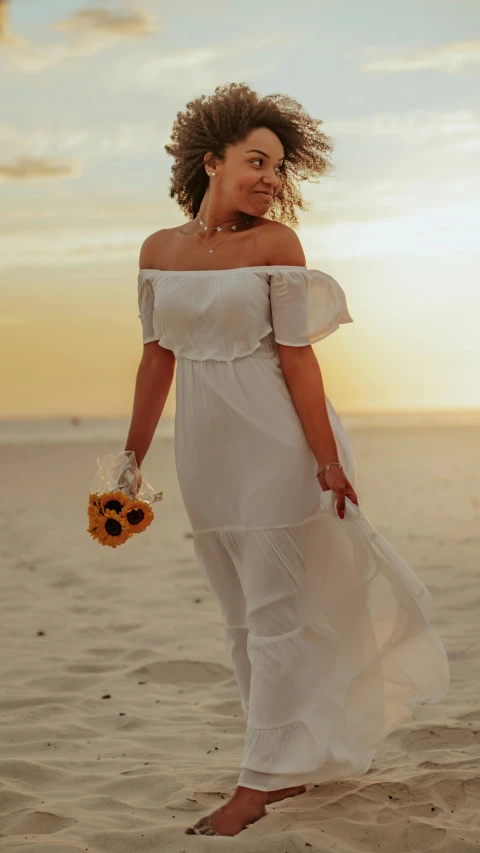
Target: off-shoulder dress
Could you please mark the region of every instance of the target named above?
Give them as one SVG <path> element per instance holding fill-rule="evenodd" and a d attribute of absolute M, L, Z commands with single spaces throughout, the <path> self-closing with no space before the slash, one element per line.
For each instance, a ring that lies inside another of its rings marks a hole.
<path fill-rule="evenodd" d="M 316 343 L 352 320 L 342 288 L 331 275 L 308 267 L 278 265 L 195 271 L 139 270 L 138 301 L 144 343 L 156 341 L 176 355 L 175 461 L 182 496 L 192 528 L 194 548 L 199 566 L 222 611 L 226 646 L 237 681 L 246 723 L 245 747 L 238 784 L 263 791 L 365 774 L 388 734 L 410 719 L 417 704 L 439 702 L 449 692 L 449 664 L 445 648 L 431 624 L 433 598 L 417 576 L 372 524 L 363 510 L 346 497 L 345 519 L 338 518 L 333 491 L 322 491 L 316 478 L 317 464 L 288 390 L 279 361 L 278 343 L 296 347 Z M 346 475 L 355 489 L 355 464 L 347 434 L 329 399 L 325 398 L 329 418 Z"/>

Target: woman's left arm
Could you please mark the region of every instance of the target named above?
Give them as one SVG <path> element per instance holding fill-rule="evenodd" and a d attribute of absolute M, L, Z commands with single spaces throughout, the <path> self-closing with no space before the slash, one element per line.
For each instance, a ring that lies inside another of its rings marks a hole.
<path fill-rule="evenodd" d="M 334 332 L 340 323 L 354 322 L 348 311 L 344 294 L 340 286 L 332 277 L 317 270 L 307 271 L 303 249 L 296 233 L 283 223 L 275 223 L 269 231 L 268 264 L 273 267 L 270 282 L 270 294 L 272 322 L 284 378 L 307 439 L 320 469 L 333 462 L 340 462 L 336 441 L 330 422 L 321 371 L 311 344 Z M 341 467 L 334 465 L 318 477 L 322 491 L 329 489 L 335 492 L 338 514 L 343 517 L 346 496 L 359 505 L 356 493 Z"/>
<path fill-rule="evenodd" d="M 329 463 L 335 461 L 339 462 L 338 450 L 330 422 L 325 397 L 325 393 L 320 366 L 311 345 L 296 347 L 278 344 L 279 358 L 284 378 L 296 410 L 301 421 L 307 439 L 317 460 L 320 469 Z"/>
<path fill-rule="evenodd" d="M 301 346 L 289 346 L 278 343 L 279 358 L 285 380 L 308 441 L 321 469 L 330 462 L 339 461 L 338 452 L 327 409 L 322 375 L 319 364 L 311 345 Z M 306 262 L 304 251 L 298 236 L 293 229 L 282 223 L 275 223 L 268 229 L 266 251 L 269 265 L 292 265 L 305 266 Z"/>

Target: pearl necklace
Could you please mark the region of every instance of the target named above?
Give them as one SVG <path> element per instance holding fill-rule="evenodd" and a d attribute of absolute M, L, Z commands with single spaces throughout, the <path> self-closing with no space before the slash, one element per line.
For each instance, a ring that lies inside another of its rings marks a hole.
<path fill-rule="evenodd" d="M 209 248 L 209 253 L 212 253 L 214 248 L 228 235 L 228 229 L 224 236 L 213 247 L 209 247 L 207 243 L 203 241 L 198 232 L 196 227 L 197 217 L 195 220 L 195 232 L 200 241 Z M 204 230 L 213 230 L 222 231 L 222 226 L 211 227 L 209 228 L 200 217 L 198 217 L 199 223 L 203 226 Z M 248 223 L 251 217 L 247 215 L 246 219 L 237 224 L 232 226 L 227 226 L 230 230 L 234 231 L 244 223 Z"/>

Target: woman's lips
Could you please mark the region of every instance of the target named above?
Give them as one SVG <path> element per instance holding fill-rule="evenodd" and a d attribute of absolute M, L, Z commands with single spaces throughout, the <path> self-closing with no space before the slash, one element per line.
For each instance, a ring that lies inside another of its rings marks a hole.
<path fill-rule="evenodd" d="M 258 194 L 262 196 L 265 200 L 270 201 L 272 197 L 273 196 L 269 193 L 261 191 L 256 191 L 257 193 Z"/>

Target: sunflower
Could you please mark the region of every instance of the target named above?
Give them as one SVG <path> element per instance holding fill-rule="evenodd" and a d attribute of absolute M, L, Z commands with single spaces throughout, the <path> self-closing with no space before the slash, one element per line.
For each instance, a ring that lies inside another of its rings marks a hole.
<path fill-rule="evenodd" d="M 139 533 L 145 530 L 151 523 L 153 521 L 154 515 L 153 511 L 150 505 L 144 501 L 135 498 L 130 501 L 130 505 L 125 510 L 123 514 L 127 520 L 132 533 Z"/>
<path fill-rule="evenodd" d="M 94 518 L 99 513 L 100 499 L 99 495 L 96 493 L 92 493 L 89 495 L 88 508 L 88 514 L 89 518 Z"/>
<path fill-rule="evenodd" d="M 100 507 L 100 511 L 104 511 L 108 509 L 112 510 L 118 514 L 125 515 L 125 511 L 130 504 L 130 499 L 127 494 L 120 490 L 106 492 L 101 494 L 99 499 Z"/>
<path fill-rule="evenodd" d="M 126 518 L 115 511 L 107 508 L 103 513 L 99 512 L 95 516 L 91 514 L 88 531 L 93 538 L 98 540 L 100 544 L 115 547 L 127 541 L 133 534 Z"/>

